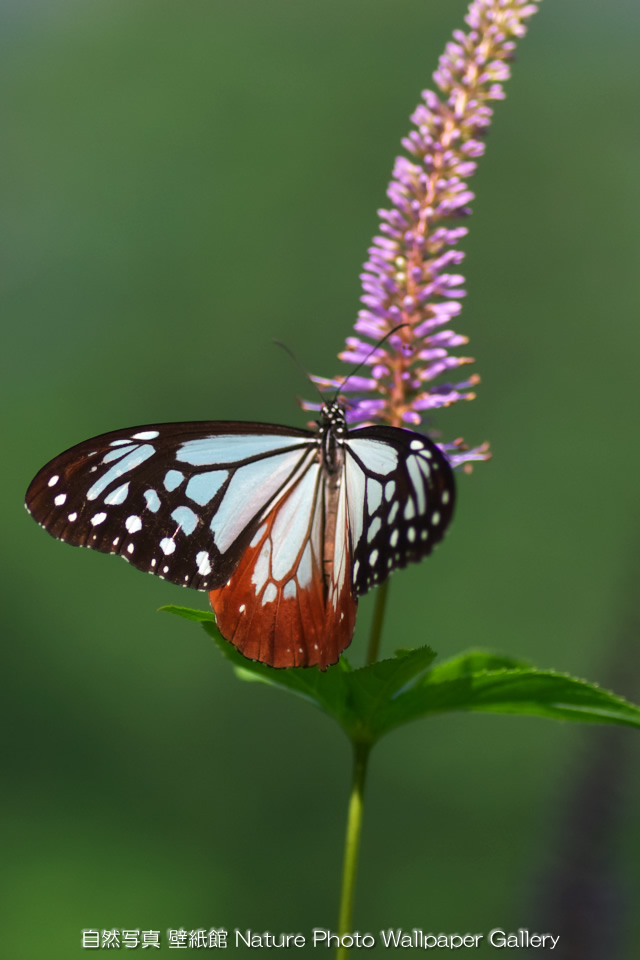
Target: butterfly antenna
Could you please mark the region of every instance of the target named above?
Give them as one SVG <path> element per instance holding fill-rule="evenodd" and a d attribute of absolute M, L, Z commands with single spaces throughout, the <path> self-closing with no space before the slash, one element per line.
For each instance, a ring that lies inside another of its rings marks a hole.
<path fill-rule="evenodd" d="M 324 405 L 326 401 L 323 395 L 311 376 L 291 349 L 283 342 L 278 339 L 273 339 L 273 343 L 283 349 L 311 384 L 318 394 L 322 404 Z"/>
<path fill-rule="evenodd" d="M 341 389 L 343 389 L 348 380 L 354 376 L 369 360 L 380 346 L 401 328 L 410 326 L 410 323 L 402 323 L 393 328 L 378 341 L 372 348 L 365 358 L 358 363 L 356 367 L 347 375 L 340 386 L 337 390 L 334 396 L 334 400 L 337 399 Z"/>

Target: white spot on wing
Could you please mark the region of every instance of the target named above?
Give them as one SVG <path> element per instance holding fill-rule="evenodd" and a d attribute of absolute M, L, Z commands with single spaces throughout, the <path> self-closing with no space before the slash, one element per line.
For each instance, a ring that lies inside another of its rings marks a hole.
<path fill-rule="evenodd" d="M 415 450 L 420 450 L 424 448 L 424 442 L 421 440 L 412 440 L 410 444 L 410 449 Z"/>
<path fill-rule="evenodd" d="M 53 487 L 59 480 L 59 475 L 54 475 L 49 479 L 48 484 L 49 487 Z"/>
<path fill-rule="evenodd" d="M 128 532 L 132 534 L 139 531 L 142 527 L 142 522 L 140 517 L 136 515 L 132 515 L 127 517 L 125 521 L 125 526 Z"/>
<path fill-rule="evenodd" d="M 390 537 L 390 544 L 393 549 L 396 546 L 399 538 L 399 531 L 396 527 L 393 531 Z"/>
<path fill-rule="evenodd" d="M 210 555 L 205 551 L 200 551 L 196 556 L 196 560 L 198 572 L 201 576 L 207 576 L 211 571 Z"/>
<path fill-rule="evenodd" d="M 65 493 L 61 493 L 54 498 L 54 502 L 56 506 L 62 506 L 65 502 L 67 498 L 67 496 Z"/>
<path fill-rule="evenodd" d="M 90 521 L 93 526 L 99 525 L 106 519 L 107 515 L 105 512 L 100 512 L 91 517 Z"/>
<path fill-rule="evenodd" d="M 173 553 L 176 549 L 176 545 L 173 539 L 169 538 L 162 538 L 159 545 L 165 555 L 169 555 Z"/>
<path fill-rule="evenodd" d="M 159 431 L 155 430 L 150 430 L 148 431 L 143 431 L 139 433 L 133 435 L 133 439 L 140 440 L 151 440 L 157 438 L 159 435 Z"/>

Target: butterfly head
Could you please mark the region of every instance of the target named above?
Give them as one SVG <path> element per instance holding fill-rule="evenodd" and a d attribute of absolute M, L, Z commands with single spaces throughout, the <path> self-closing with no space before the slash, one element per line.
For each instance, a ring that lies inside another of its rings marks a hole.
<path fill-rule="evenodd" d="M 323 404 L 320 411 L 320 418 L 318 422 L 320 433 L 330 432 L 339 439 L 345 435 L 347 430 L 345 414 L 343 405 L 337 400 L 333 400 Z"/>

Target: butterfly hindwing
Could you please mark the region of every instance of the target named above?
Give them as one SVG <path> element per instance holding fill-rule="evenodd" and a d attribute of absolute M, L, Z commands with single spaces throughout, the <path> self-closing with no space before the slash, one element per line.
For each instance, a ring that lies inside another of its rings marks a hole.
<path fill-rule="evenodd" d="M 350 642 L 354 628 L 357 602 L 351 578 L 345 491 L 343 487 L 334 492 L 327 485 L 321 464 L 317 460 L 303 462 L 296 476 L 264 518 L 227 583 L 209 594 L 219 629 L 245 656 L 279 667 L 318 665 L 322 668 L 336 662 L 341 652 Z M 328 511 L 335 519 L 335 534 L 327 540 L 325 522 Z M 334 495 L 337 503 L 329 502 Z"/>
<path fill-rule="evenodd" d="M 374 426 L 351 431 L 346 441 L 346 472 L 353 555 L 353 577 L 356 593 L 362 594 L 372 587 L 384 581 L 391 572 L 425 557 L 442 538 L 450 521 L 454 507 L 455 487 L 451 467 L 439 448 L 427 438 L 412 431 L 392 427 Z"/>
<path fill-rule="evenodd" d="M 146 426 L 106 434 L 75 446 L 46 465 L 34 479 L 27 492 L 26 505 L 31 514 L 52 535 L 71 544 L 120 555 L 140 569 L 185 586 L 206 590 L 219 586 L 227 580 L 252 537 L 262 515 L 269 509 L 305 457 L 313 457 L 316 445 L 313 434 L 306 431 L 269 425 L 231 422 L 193 422 Z"/>

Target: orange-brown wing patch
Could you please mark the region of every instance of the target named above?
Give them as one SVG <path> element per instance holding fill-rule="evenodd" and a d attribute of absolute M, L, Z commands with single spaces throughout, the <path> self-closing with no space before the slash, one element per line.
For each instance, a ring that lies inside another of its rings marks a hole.
<path fill-rule="evenodd" d="M 246 657 L 277 667 L 318 666 L 322 669 L 336 662 L 341 652 L 350 642 L 354 631 L 357 600 L 353 591 L 348 546 L 345 492 L 339 494 L 333 563 L 329 572 L 324 569 L 325 551 L 325 493 L 321 466 L 314 461 L 294 485 L 288 489 L 264 519 L 227 584 L 209 594 L 220 632 Z"/>

